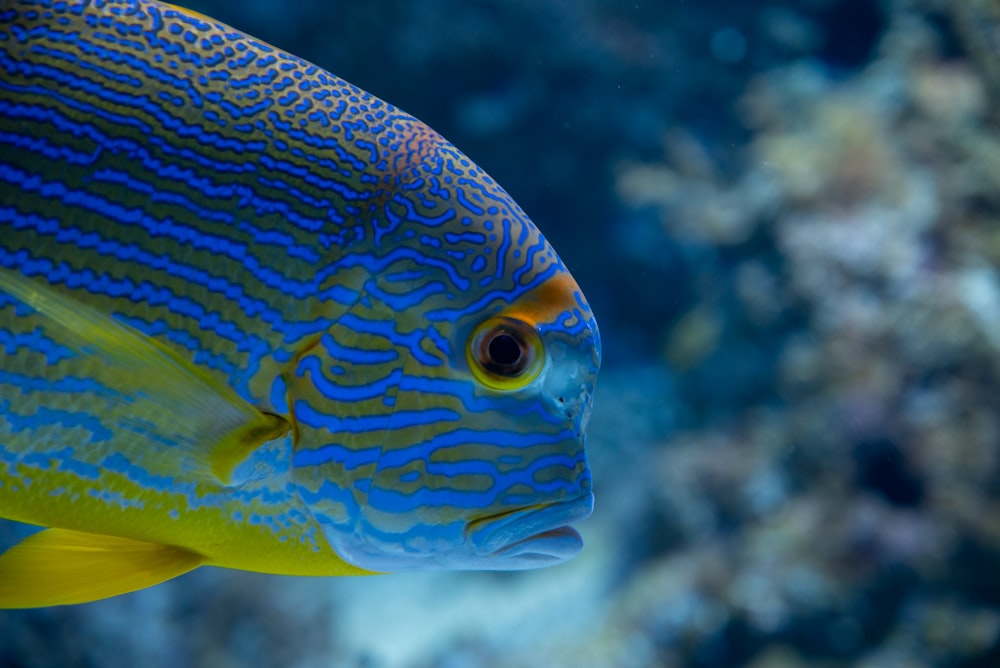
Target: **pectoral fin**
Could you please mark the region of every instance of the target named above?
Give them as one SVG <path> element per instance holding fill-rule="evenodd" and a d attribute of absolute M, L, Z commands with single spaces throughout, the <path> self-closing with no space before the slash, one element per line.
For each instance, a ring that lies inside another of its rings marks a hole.
<path fill-rule="evenodd" d="M 79 354 L 79 359 L 63 360 L 39 370 L 37 382 L 56 383 L 60 380 L 86 378 L 96 388 L 80 402 L 87 412 L 102 420 L 117 440 L 108 443 L 110 452 L 124 452 L 132 463 L 161 475 L 182 475 L 230 484 L 233 471 L 258 446 L 287 432 L 290 426 L 282 417 L 260 411 L 217 378 L 154 339 L 103 312 L 46 285 L 11 270 L 0 268 L 0 289 L 35 310 L 31 317 L 38 321 L 44 337 Z"/>
<path fill-rule="evenodd" d="M 48 529 L 32 535 L 0 556 L 0 608 L 27 608 L 82 603 L 119 595 L 152 586 L 192 570 L 205 562 L 200 555 L 175 547 L 121 538 L 60 529 Z"/>

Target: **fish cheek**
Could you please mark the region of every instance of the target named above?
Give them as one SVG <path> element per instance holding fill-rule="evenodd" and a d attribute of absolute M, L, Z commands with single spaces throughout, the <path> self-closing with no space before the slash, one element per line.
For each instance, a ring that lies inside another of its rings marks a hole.
<path fill-rule="evenodd" d="M 368 503 L 357 523 L 354 544 L 344 547 L 353 563 L 365 568 L 380 570 L 422 570 L 454 567 L 456 554 L 467 552 L 465 528 L 471 516 L 477 515 L 494 502 L 496 484 L 491 463 L 484 459 L 475 435 L 483 429 L 482 404 L 468 403 L 474 392 L 474 385 L 468 374 L 450 363 L 441 363 L 425 355 L 426 350 L 417 343 L 405 363 L 394 410 L 383 436 L 382 451 L 376 463 L 377 469 L 368 489 Z"/>
<path fill-rule="evenodd" d="M 295 365 L 285 377 L 289 408 L 296 433 L 292 467 L 293 484 L 337 551 L 343 535 L 355 534 L 355 525 L 368 503 L 369 490 L 382 449 L 383 437 L 393 411 L 401 377 L 402 356 L 388 339 L 374 336 L 363 337 L 348 325 L 337 323 L 297 358 Z"/>

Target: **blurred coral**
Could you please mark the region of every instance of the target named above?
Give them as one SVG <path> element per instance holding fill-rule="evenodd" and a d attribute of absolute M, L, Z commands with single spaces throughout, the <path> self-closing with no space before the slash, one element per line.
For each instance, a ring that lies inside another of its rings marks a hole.
<path fill-rule="evenodd" d="M 737 346 L 747 337 L 779 340 L 772 389 L 716 424 L 697 422 L 660 451 L 653 514 L 682 534 L 653 568 L 638 572 L 624 613 L 635 626 L 655 617 L 666 601 L 701 600 L 713 609 L 711 629 L 690 621 L 683 631 L 656 631 L 685 642 L 667 642 L 662 650 L 665 665 L 780 665 L 815 665 L 809 657 L 866 666 L 984 666 L 1000 660 L 1000 588 L 981 586 L 999 565 L 1000 425 L 995 397 L 1000 386 L 1000 275 L 997 270 L 996 222 L 1000 217 L 998 126 L 989 119 L 990 73 L 943 50 L 940 17 L 908 2 L 894 2 L 877 58 L 852 78 L 832 77 L 814 62 L 802 61 L 763 73 L 752 81 L 739 104 L 753 133 L 742 174 L 727 180 L 704 168 L 693 172 L 670 150 L 662 163 L 623 165 L 617 190 L 627 206 L 656 208 L 669 235 L 712 248 L 731 246 L 721 282 L 702 297 L 710 303 L 720 290 L 734 295 L 743 315 L 726 314 L 726 321 L 744 323 L 712 338 L 715 347 Z M 703 661 L 698 653 L 716 645 L 720 627 L 728 634 L 726 660 Z M 665 357 L 679 375 L 679 397 L 692 370 L 672 352 Z M 674 323 L 668 340 L 687 341 L 692 324 L 688 315 Z M 995 4 L 969 2 L 967 9 L 989 14 L 993 23 L 975 32 L 997 29 Z M 737 213 L 721 233 L 716 210 L 727 201 Z M 967 40 L 967 10 L 953 9 L 958 34 Z M 719 362 L 703 350 L 696 359 L 705 367 Z M 766 489 L 764 506 L 754 502 L 753 490 Z"/>

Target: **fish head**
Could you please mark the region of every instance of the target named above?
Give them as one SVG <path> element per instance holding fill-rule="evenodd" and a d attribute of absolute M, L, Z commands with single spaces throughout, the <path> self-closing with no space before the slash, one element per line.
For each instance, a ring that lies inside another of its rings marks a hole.
<path fill-rule="evenodd" d="M 288 386 L 300 433 L 292 472 L 301 496 L 339 557 L 370 571 L 458 569 L 517 570 L 559 563 L 579 553 L 583 541 L 570 524 L 590 515 L 594 503 L 585 435 L 600 358 L 598 325 L 578 285 L 533 223 L 499 187 L 466 161 L 466 186 L 441 176 L 458 164 L 460 153 L 426 169 L 421 184 L 391 201 L 383 218 L 387 229 L 373 255 L 392 260 L 377 262 L 361 296 L 314 349 L 302 356 Z"/>
<path fill-rule="evenodd" d="M 486 317 L 474 317 L 453 324 L 453 343 L 457 357 L 447 369 L 429 368 L 415 356 L 408 359 L 364 508 L 350 537 L 338 536 L 338 552 L 357 565 L 376 570 L 407 570 L 433 568 L 510 570 L 549 565 L 572 557 L 583 547 L 579 534 L 568 525 L 591 514 L 593 503 L 585 434 L 599 361 L 599 339 L 596 324 L 568 273 L 561 273 L 543 283 L 539 290 Z"/>
<path fill-rule="evenodd" d="M 429 327 L 438 355 L 432 354 L 423 337 L 414 337 L 414 348 L 391 358 L 398 364 L 385 372 L 392 384 L 378 401 L 388 404 L 366 430 L 369 415 L 340 416 L 340 442 L 330 433 L 317 449 L 297 449 L 295 469 L 300 490 L 338 555 L 354 565 L 372 571 L 456 569 L 513 570 L 556 564 L 577 554 L 582 546 L 580 535 L 569 525 L 590 515 L 593 505 L 592 482 L 587 458 L 585 433 L 601 354 L 597 324 L 569 274 L 560 271 L 535 290 L 492 313 L 461 317 Z M 354 428 L 353 441 L 342 432 Z M 321 481 L 303 474 L 320 473 Z"/>

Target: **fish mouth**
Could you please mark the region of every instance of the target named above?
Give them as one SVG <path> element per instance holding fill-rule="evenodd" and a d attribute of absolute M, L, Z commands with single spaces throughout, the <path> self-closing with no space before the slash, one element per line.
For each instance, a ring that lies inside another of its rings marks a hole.
<path fill-rule="evenodd" d="M 531 568 L 553 564 L 565 561 L 579 553 L 583 545 L 581 535 L 568 524 L 587 518 L 593 510 L 593 494 L 589 493 L 575 499 L 561 502 L 534 505 L 481 518 L 469 523 L 466 529 L 467 537 L 477 555 L 506 562 L 504 567 L 510 569 Z"/>

